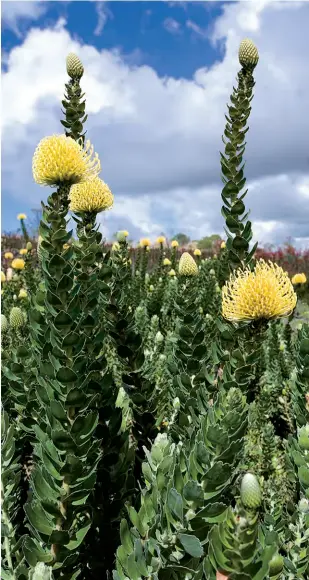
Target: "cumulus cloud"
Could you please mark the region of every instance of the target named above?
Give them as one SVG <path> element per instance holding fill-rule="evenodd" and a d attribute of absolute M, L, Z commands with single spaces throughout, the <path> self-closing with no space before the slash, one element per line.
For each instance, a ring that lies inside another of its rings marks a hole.
<path fill-rule="evenodd" d="M 211 41 L 225 48 L 222 61 L 196 71 L 192 79 L 161 78 L 150 66 L 131 66 L 118 51 L 97 51 L 93 46 L 81 45 L 61 26 L 51 29 L 34 29 L 29 32 L 22 45 L 14 48 L 7 57 L 7 71 L 2 78 L 3 170 L 2 186 L 5 194 L 21 199 L 26 188 L 28 198 L 39 203 L 43 191 L 31 182 L 31 157 L 38 140 L 46 134 L 63 131 L 59 122 L 62 91 L 66 80 L 65 57 L 69 51 L 77 52 L 84 64 L 86 72 L 81 84 L 87 95 L 88 133 L 100 156 L 103 170 L 102 175 L 110 186 L 116 198 L 115 208 L 101 220 L 108 235 L 125 226 L 136 237 L 149 233 L 186 231 L 192 238 L 223 231 L 224 224 L 220 214 L 220 151 L 224 150 L 221 138 L 224 129 L 226 107 L 239 67 L 237 55 L 240 39 L 249 35 L 259 47 L 260 59 L 255 76 L 256 82 L 245 155 L 249 191 L 247 199 L 256 233 L 263 242 L 279 242 L 290 236 L 304 239 L 309 237 L 308 214 L 309 207 L 308 184 L 309 177 L 308 144 L 309 125 L 307 110 L 309 79 L 307 72 L 308 43 L 306 22 L 309 14 L 308 3 L 276 3 L 263 1 L 226 4 L 213 29 Z M 20 91 L 22 99 L 14 98 Z"/>
<path fill-rule="evenodd" d="M 24 22 L 38 20 L 43 15 L 47 8 L 47 4 L 44 0 L 36 1 L 24 1 L 6 0 L 1 3 L 1 18 L 3 27 L 12 30 L 19 38 L 23 36 L 20 27 Z"/>

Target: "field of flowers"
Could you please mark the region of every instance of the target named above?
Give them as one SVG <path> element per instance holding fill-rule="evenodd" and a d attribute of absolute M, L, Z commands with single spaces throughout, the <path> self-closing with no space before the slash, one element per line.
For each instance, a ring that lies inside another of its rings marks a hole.
<path fill-rule="evenodd" d="M 80 85 L 85 68 L 75 54 L 67 55 L 68 80 L 62 102 L 64 134 L 44 137 L 33 154 L 33 181 L 51 189 L 43 208 L 38 240 L 29 239 L 26 215 L 18 214 L 21 236 L 2 236 L 1 274 L 2 434 L 1 511 L 2 523 L 2 580 L 264 580 L 305 580 L 309 578 L 309 359 L 308 252 L 298 253 L 291 245 L 272 253 L 251 245 L 253 233 L 247 206 L 243 157 L 253 94 L 255 69 L 259 58 L 256 46 L 247 38 L 239 45 L 239 70 L 228 108 L 221 158 L 223 214 L 227 239 L 218 241 L 211 251 L 189 250 L 161 235 L 154 243 L 144 237 L 135 248 L 130 247 L 128 231 L 119 231 L 113 245 L 103 242 L 96 215 L 113 207 L 113 193 L 100 177 L 101 165 L 93 146 L 85 140 L 86 100 Z M 68 230 L 70 214 L 76 225 L 76 231 Z"/>

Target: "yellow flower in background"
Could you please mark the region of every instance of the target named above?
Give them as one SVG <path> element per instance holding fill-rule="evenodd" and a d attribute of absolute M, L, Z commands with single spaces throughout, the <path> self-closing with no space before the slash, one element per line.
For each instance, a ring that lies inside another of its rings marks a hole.
<path fill-rule="evenodd" d="M 170 274 L 168 275 L 172 277 L 176 276 L 176 273 L 174 269 L 171 269 L 168 274 Z"/>
<path fill-rule="evenodd" d="M 222 241 L 221 245 L 221 249 L 225 249 L 226 247 L 226 242 L 224 241 Z"/>
<path fill-rule="evenodd" d="M 112 246 L 112 251 L 116 251 L 120 249 L 120 246 L 118 242 L 114 242 Z"/>
<path fill-rule="evenodd" d="M 12 280 L 13 276 L 13 270 L 11 267 L 7 269 L 6 274 L 6 280 L 8 281 Z"/>
<path fill-rule="evenodd" d="M 15 258 L 14 257 L 13 253 L 11 252 L 7 252 L 4 254 L 4 258 L 8 260 L 11 259 Z"/>
<path fill-rule="evenodd" d="M 28 295 L 26 290 L 25 289 L 21 289 L 18 296 L 20 298 L 27 298 Z"/>
<path fill-rule="evenodd" d="M 224 318 L 231 321 L 246 321 L 261 319 L 270 319 L 278 317 L 287 316 L 293 312 L 297 302 L 297 297 L 287 272 L 284 272 L 282 268 L 271 262 L 267 263 L 261 259 L 256 265 L 252 273 L 248 267 L 244 270 L 239 270 L 231 276 L 229 282 L 222 288 L 222 313 Z"/>
<path fill-rule="evenodd" d="M 167 266 L 171 265 L 171 261 L 167 258 L 166 257 L 163 261 L 163 265 L 166 266 Z"/>
<path fill-rule="evenodd" d="M 70 244 L 66 243 L 64 244 L 63 245 L 63 249 L 66 250 L 70 248 Z"/>
<path fill-rule="evenodd" d="M 179 274 L 183 276 L 196 276 L 198 273 L 198 267 L 194 259 L 188 252 L 184 252 L 181 256 L 179 262 Z"/>
<path fill-rule="evenodd" d="M 166 240 L 164 236 L 159 236 L 156 241 L 159 244 L 164 244 Z"/>
<path fill-rule="evenodd" d="M 174 248 L 180 247 L 179 246 L 179 244 L 177 240 L 173 240 L 171 243 L 171 247 Z"/>
<path fill-rule="evenodd" d="M 151 244 L 150 240 L 147 238 L 142 238 L 140 241 L 140 246 L 144 248 L 147 247 L 149 247 Z"/>
<path fill-rule="evenodd" d="M 201 250 L 197 248 L 194 250 L 194 255 L 200 257 L 201 255 Z"/>
<path fill-rule="evenodd" d="M 292 281 L 291 279 L 293 285 L 300 284 L 305 284 L 307 281 L 306 275 L 303 273 L 297 273 L 292 277 Z"/>
<path fill-rule="evenodd" d="M 23 220 L 27 219 L 27 218 L 26 214 L 22 213 L 21 213 L 17 215 L 17 219 L 19 220 Z"/>
<path fill-rule="evenodd" d="M 1 283 L 6 281 L 6 276 L 4 272 L 2 270 L 1 272 Z"/>
<path fill-rule="evenodd" d="M 124 237 L 128 237 L 129 236 L 129 232 L 127 230 L 123 230 L 122 233 L 122 234 Z"/>
<path fill-rule="evenodd" d="M 19 254 L 22 255 L 26 255 L 28 252 L 29 251 L 25 248 L 21 248 L 23 249 L 20 249 Z"/>
<path fill-rule="evenodd" d="M 87 141 L 84 149 L 80 143 L 69 137 L 62 135 L 53 135 L 42 139 L 36 149 L 33 157 L 32 168 L 34 181 L 41 185 L 52 186 L 56 186 L 62 183 L 70 184 L 74 184 L 89 180 L 97 176 L 101 170 L 100 161 L 89 141 Z"/>
<path fill-rule="evenodd" d="M 74 212 L 80 213 L 89 212 L 93 212 L 97 213 L 109 209 L 113 206 L 113 195 L 105 182 L 98 177 L 92 179 L 72 186 L 69 195 L 70 204 L 69 209 Z"/>
<path fill-rule="evenodd" d="M 12 262 L 11 267 L 16 270 L 20 270 L 24 269 L 25 265 L 25 263 L 23 259 L 19 258 L 15 258 Z"/>

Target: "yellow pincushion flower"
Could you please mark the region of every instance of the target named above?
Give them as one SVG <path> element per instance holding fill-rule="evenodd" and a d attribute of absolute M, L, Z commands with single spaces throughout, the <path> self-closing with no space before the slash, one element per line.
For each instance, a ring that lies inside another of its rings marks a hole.
<path fill-rule="evenodd" d="M 177 240 L 173 240 L 171 243 L 171 247 L 174 248 L 180 247 L 179 246 L 179 244 Z"/>
<path fill-rule="evenodd" d="M 300 284 L 305 284 L 307 281 L 306 275 L 303 273 L 297 273 L 292 277 L 292 281 L 291 279 L 293 285 Z"/>
<path fill-rule="evenodd" d="M 62 135 L 54 135 L 43 138 L 38 145 L 33 156 L 32 169 L 35 182 L 41 185 L 52 186 L 56 186 L 63 183 L 70 184 L 74 184 L 89 180 L 98 175 L 101 169 L 99 158 L 88 140 L 84 149 L 80 143 L 69 137 Z"/>
<path fill-rule="evenodd" d="M 8 260 L 11 259 L 15 258 L 14 257 L 13 253 L 11 252 L 7 252 L 4 254 L 4 258 Z"/>
<path fill-rule="evenodd" d="M 164 244 L 166 240 L 164 236 L 159 236 L 156 241 L 159 244 Z"/>
<path fill-rule="evenodd" d="M 27 298 L 28 295 L 26 290 L 25 289 L 21 289 L 19 293 L 19 296 L 17 297 L 22 298 Z"/>
<path fill-rule="evenodd" d="M 113 204 L 113 195 L 106 183 L 102 181 L 98 176 L 92 179 L 72 186 L 69 195 L 70 204 L 69 209 L 74 212 L 80 213 L 87 212 L 94 212 L 98 213 L 111 208 Z"/>
<path fill-rule="evenodd" d="M 248 268 L 244 270 L 239 270 L 231 276 L 229 282 L 222 288 L 222 313 L 224 318 L 231 321 L 246 321 L 261 319 L 270 319 L 278 317 L 287 316 L 293 312 L 297 302 L 297 297 L 287 273 L 281 267 L 271 262 L 267 263 L 263 260 L 258 261 L 253 272 Z"/>
<path fill-rule="evenodd" d="M 221 249 L 225 249 L 226 247 L 226 242 L 224 241 L 222 241 L 221 245 Z"/>
<path fill-rule="evenodd" d="M 22 213 L 21 213 L 17 215 L 17 219 L 19 220 L 23 220 L 27 219 L 27 218 L 26 214 Z"/>
<path fill-rule="evenodd" d="M 168 275 L 172 277 L 176 276 L 176 273 L 174 269 L 171 269 L 168 274 L 170 274 Z"/>
<path fill-rule="evenodd" d="M 1 272 L 1 283 L 6 281 L 6 276 L 4 272 L 2 270 Z"/>
<path fill-rule="evenodd" d="M 16 270 L 20 270 L 24 269 L 25 265 L 25 263 L 23 259 L 19 258 L 15 258 L 12 262 L 11 267 Z"/>
<path fill-rule="evenodd" d="M 142 238 L 140 241 L 140 246 L 144 248 L 146 248 L 150 246 L 151 244 L 150 240 L 147 238 Z"/>
<path fill-rule="evenodd" d="M 200 257 L 201 255 L 201 250 L 197 248 L 194 250 L 194 255 Z"/>
<path fill-rule="evenodd" d="M 163 261 L 163 265 L 166 266 L 167 266 L 171 265 L 171 261 L 167 258 L 166 257 Z"/>
<path fill-rule="evenodd" d="M 194 276 L 198 274 L 198 267 L 195 261 L 191 255 L 187 252 L 184 252 L 181 256 L 179 262 L 179 274 L 183 276 Z"/>
<path fill-rule="evenodd" d="M 26 255 L 28 251 L 26 248 L 23 248 L 19 251 L 20 255 Z"/>

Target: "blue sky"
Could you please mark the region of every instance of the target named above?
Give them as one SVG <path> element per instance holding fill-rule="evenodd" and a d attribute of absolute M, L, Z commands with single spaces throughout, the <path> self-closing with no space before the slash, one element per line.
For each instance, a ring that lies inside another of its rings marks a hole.
<path fill-rule="evenodd" d="M 143 235 L 155 236 L 163 231 L 169 236 L 185 230 L 193 239 L 216 232 L 223 233 L 223 223 L 220 213 L 220 167 L 219 152 L 222 148 L 221 135 L 224 129 L 226 106 L 238 71 L 237 48 L 241 39 L 250 36 L 258 45 L 261 56 L 256 75 L 256 87 L 246 155 L 251 198 L 248 198 L 256 234 L 262 242 L 280 243 L 291 235 L 301 247 L 309 244 L 308 220 L 303 218 L 309 207 L 309 164 L 305 151 L 309 126 L 304 117 L 309 87 L 305 77 L 308 42 L 305 21 L 309 16 L 309 4 L 259 0 L 247 2 L 170 2 L 159 1 L 85 2 L 17 2 L 6 0 L 2 3 L 3 136 L 2 143 L 2 230 L 13 231 L 17 228 L 16 214 L 21 211 L 31 215 L 31 208 L 40 207 L 40 198 L 46 198 L 48 191 L 33 184 L 31 173 L 31 158 L 38 141 L 47 134 L 61 132 L 60 100 L 65 80 L 65 56 L 72 49 L 84 61 L 86 72 L 82 82 L 87 94 L 89 136 L 99 153 L 103 170 L 102 178 L 108 182 L 115 196 L 115 208 L 100 217 L 104 234 L 109 238 L 116 229 L 127 228 L 135 239 Z M 16 157 L 21 166 L 16 171 Z M 290 42 L 285 43 L 288 31 Z M 278 98 L 277 105 L 270 104 Z"/>

